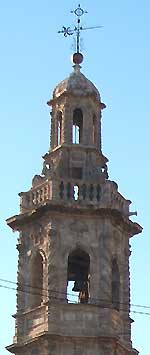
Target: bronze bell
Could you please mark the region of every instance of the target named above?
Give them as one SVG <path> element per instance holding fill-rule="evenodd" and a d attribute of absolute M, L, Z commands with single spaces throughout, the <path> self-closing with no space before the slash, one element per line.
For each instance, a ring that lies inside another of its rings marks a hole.
<path fill-rule="evenodd" d="M 83 290 L 83 281 L 76 281 L 75 280 L 74 285 L 72 289 L 72 291 L 77 292 L 79 292 Z"/>

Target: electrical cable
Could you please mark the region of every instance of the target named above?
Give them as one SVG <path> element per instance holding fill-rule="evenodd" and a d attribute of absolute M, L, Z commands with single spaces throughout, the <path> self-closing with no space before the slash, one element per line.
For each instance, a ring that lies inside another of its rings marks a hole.
<path fill-rule="evenodd" d="M 28 287 L 32 289 L 37 289 L 37 290 L 49 292 L 49 290 L 45 288 L 40 288 L 42 287 L 35 286 L 28 284 L 27 284 L 16 282 L 9 280 L 0 278 L 0 281 L 3 282 L 4 282 L 17 285 L 19 287 Z M 130 307 L 134 307 L 141 308 L 150 309 L 150 306 L 145 305 L 133 304 L 131 302 Z M 95 301 L 100 302 L 104 302 L 108 304 L 110 303 L 104 299 L 101 299 L 93 298 Z M 56 293 L 54 294 L 59 294 L 66 295 L 66 292 L 62 292 L 53 290 L 50 291 Z M 119 302 L 120 305 L 124 305 L 128 306 L 128 303 L 123 302 Z M 76 296 L 72 293 L 67 293 L 67 296 Z M 28 291 L 30 292 L 26 291 L 26 292 L 30 293 L 32 292 Z"/>
<path fill-rule="evenodd" d="M 3 285 L 0 284 L 0 288 L 2 288 L 12 290 L 19 292 L 26 293 L 39 296 L 46 297 L 48 298 L 48 296 L 41 293 L 35 293 L 28 291 L 23 290 L 18 288 L 18 289 L 11 287 Z M 132 310 L 128 311 L 136 314 L 145 315 L 146 315 L 150 316 L 150 312 L 141 312 Z M 61 300 L 62 300 L 62 298 L 54 296 L 50 296 L 50 299 Z M 74 304 L 78 304 L 78 302 L 76 301 L 70 300 L 72 299 L 67 299 L 67 301 Z M 93 303 L 91 304 L 94 305 L 98 307 L 103 308 L 104 306 L 99 304 Z M 122 310 L 120 311 L 124 311 L 126 312 L 127 310 L 120 309 Z M 106 306 L 106 301 L 105 303 L 105 308 Z M 110 303 L 107 303 L 107 307 L 108 305 Z M 58 293 L 57 291 L 56 294 Z M 68 297 L 68 294 L 67 295 Z"/>

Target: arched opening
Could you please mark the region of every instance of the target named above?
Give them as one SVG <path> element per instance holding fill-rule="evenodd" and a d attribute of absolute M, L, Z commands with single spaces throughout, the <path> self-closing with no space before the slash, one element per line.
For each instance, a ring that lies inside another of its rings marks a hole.
<path fill-rule="evenodd" d="M 73 113 L 73 119 L 72 136 L 72 140 L 73 144 L 77 144 L 81 143 L 82 139 L 83 123 L 83 117 L 82 110 L 80 109 L 75 109 Z"/>
<path fill-rule="evenodd" d="M 94 113 L 93 117 L 92 128 L 92 143 L 95 144 L 96 144 L 96 116 Z"/>
<path fill-rule="evenodd" d="M 57 117 L 57 145 L 60 145 L 62 142 L 62 112 L 59 111 Z"/>
<path fill-rule="evenodd" d="M 38 306 L 41 305 L 42 300 L 43 286 L 43 259 L 40 253 L 38 251 L 37 253 L 32 260 L 31 273 L 31 307 L 33 307 L 33 308 Z"/>
<path fill-rule="evenodd" d="M 112 302 L 113 308 L 119 311 L 120 309 L 120 275 L 118 266 L 116 258 L 114 258 L 112 262 Z"/>
<path fill-rule="evenodd" d="M 72 292 L 72 295 L 77 295 L 78 299 L 78 303 L 88 303 L 89 295 L 89 289 L 90 269 L 90 258 L 88 254 L 82 250 L 81 249 L 77 249 L 71 253 L 68 258 L 68 287 L 67 291 L 68 293 Z M 68 298 L 70 302 L 72 301 L 72 297 L 68 295 Z"/>

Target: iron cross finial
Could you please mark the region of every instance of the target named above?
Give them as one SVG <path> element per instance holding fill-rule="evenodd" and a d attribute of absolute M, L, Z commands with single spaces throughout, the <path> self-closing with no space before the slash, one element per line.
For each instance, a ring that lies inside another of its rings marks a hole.
<path fill-rule="evenodd" d="M 85 11 L 81 8 L 80 3 L 77 8 L 73 11 L 70 12 L 73 13 L 77 16 L 77 26 L 75 26 L 74 30 L 76 31 L 77 43 L 77 53 L 81 52 L 80 51 L 80 33 L 82 29 L 82 26 L 80 24 L 81 22 L 80 17 L 86 13 L 88 12 L 86 11 Z"/>
<path fill-rule="evenodd" d="M 81 8 L 80 3 L 77 8 L 73 11 L 70 12 L 73 13 L 77 16 L 77 26 L 76 26 L 72 29 L 69 27 L 67 27 L 63 26 L 61 31 L 58 31 L 58 33 L 63 33 L 65 37 L 72 35 L 74 34 L 72 33 L 76 33 L 77 43 L 76 42 L 77 48 L 77 53 L 79 53 L 80 49 L 80 31 L 83 29 L 81 25 L 80 24 L 81 21 L 80 18 L 83 14 L 87 13 L 87 11 L 85 11 Z"/>
<path fill-rule="evenodd" d="M 75 33 L 76 35 L 76 52 L 79 53 L 80 53 L 80 34 L 82 30 L 92 29 L 96 28 L 100 28 L 103 26 L 86 27 L 82 27 L 81 22 L 81 21 L 80 17 L 88 12 L 82 9 L 80 3 L 77 8 L 73 11 L 70 12 L 73 13 L 77 16 L 77 25 L 72 29 L 69 27 L 67 27 L 63 26 L 61 31 L 58 31 L 58 33 L 63 33 L 65 37 L 72 35 Z"/>
<path fill-rule="evenodd" d="M 73 11 L 70 12 L 73 13 L 77 16 L 79 17 L 77 18 L 81 17 L 84 13 L 87 13 L 87 11 L 85 11 L 81 8 L 80 3 L 77 8 Z"/>

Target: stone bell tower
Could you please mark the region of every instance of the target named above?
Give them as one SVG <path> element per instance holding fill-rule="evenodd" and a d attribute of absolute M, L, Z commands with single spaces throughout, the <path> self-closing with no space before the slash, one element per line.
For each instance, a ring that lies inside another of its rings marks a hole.
<path fill-rule="evenodd" d="M 7 350 L 17 355 L 94 355 L 135 355 L 139 353 L 132 347 L 131 337 L 130 298 L 130 283 L 129 266 L 130 246 L 129 241 L 131 236 L 141 233 L 142 229 L 139 224 L 131 222 L 129 208 L 131 201 L 124 198 L 118 191 L 118 187 L 115 182 L 108 179 L 107 166 L 107 158 L 102 154 L 101 135 L 101 123 L 102 111 L 105 106 L 96 87 L 80 71 L 81 54 L 77 53 L 73 56 L 74 64 L 73 71 L 68 78 L 61 82 L 54 90 L 52 99 L 47 103 L 51 108 L 51 119 L 50 150 L 45 154 L 42 174 L 34 176 L 30 191 L 20 193 L 20 214 L 10 218 L 6 221 L 12 229 L 20 232 L 17 248 L 19 253 L 18 264 L 18 281 L 16 323 L 16 329 L 12 345 L 8 346 Z M 72 295 L 77 294 L 75 302 Z"/>

